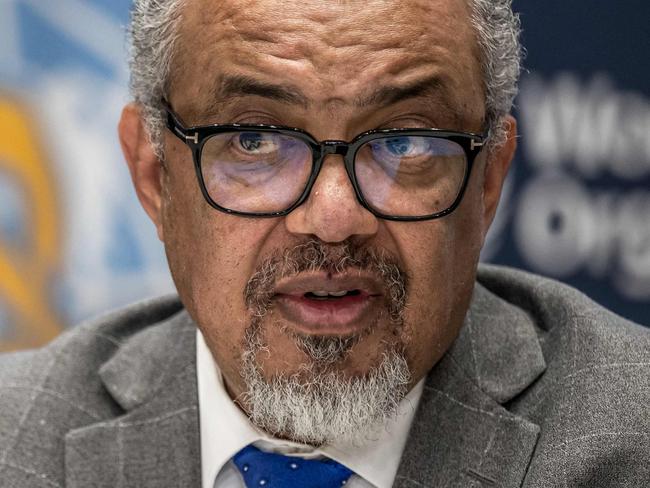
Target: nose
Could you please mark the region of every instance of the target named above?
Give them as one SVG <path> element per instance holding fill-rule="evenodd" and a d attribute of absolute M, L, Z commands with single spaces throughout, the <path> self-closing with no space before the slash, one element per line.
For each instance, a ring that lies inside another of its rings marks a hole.
<path fill-rule="evenodd" d="M 290 233 L 315 237 L 326 243 L 339 243 L 351 237 L 367 237 L 376 234 L 378 229 L 378 219 L 360 204 L 356 197 L 354 189 L 345 169 L 341 156 L 336 154 L 331 154 L 326 157 L 308 199 L 285 218 L 286 226 Z"/>

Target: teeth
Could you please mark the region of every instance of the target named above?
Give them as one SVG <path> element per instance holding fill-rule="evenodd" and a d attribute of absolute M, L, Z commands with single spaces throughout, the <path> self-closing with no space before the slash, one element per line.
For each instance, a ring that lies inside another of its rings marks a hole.
<path fill-rule="evenodd" d="M 345 289 L 344 291 L 336 292 L 329 292 L 329 295 L 337 297 L 341 297 L 347 294 L 348 293 Z"/>
<path fill-rule="evenodd" d="M 326 291 L 312 291 L 311 293 L 316 296 L 321 297 L 325 297 L 329 296 L 329 293 Z"/>
<path fill-rule="evenodd" d="M 340 297 L 344 296 L 348 293 L 347 290 L 336 292 L 331 292 L 318 290 L 316 291 L 311 291 L 312 294 L 318 297 L 320 297 L 324 298 L 329 296 Z"/>

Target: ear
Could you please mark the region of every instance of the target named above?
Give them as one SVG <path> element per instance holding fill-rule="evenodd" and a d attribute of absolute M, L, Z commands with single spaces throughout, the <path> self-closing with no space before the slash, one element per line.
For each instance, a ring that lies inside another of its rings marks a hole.
<path fill-rule="evenodd" d="M 506 129 L 506 140 L 503 145 L 494 149 L 488 154 L 486 163 L 484 168 L 483 191 L 483 237 L 484 239 L 490 226 L 494 218 L 505 179 L 516 150 L 517 124 L 516 119 L 509 114 L 505 119 L 503 123 Z"/>
<path fill-rule="evenodd" d="M 118 128 L 119 137 L 123 153 L 125 157 L 135 189 L 141 205 L 156 227 L 159 239 L 163 242 L 162 215 L 162 174 L 164 170 L 161 162 L 155 154 L 147 132 L 144 126 L 139 105 L 135 103 L 130 103 L 123 108 Z"/>

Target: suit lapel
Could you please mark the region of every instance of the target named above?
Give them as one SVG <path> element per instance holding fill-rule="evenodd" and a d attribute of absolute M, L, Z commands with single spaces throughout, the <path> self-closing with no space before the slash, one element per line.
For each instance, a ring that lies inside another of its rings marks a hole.
<path fill-rule="evenodd" d="M 427 378 L 425 388 L 394 485 L 399 488 L 424 487 L 477 487 L 490 486 L 505 488 L 521 486 L 539 435 L 539 427 L 527 420 L 511 413 L 501 405 L 526 389 L 546 368 L 533 323 L 527 314 L 500 299 L 477 283 L 471 306 L 462 329 L 452 348 L 433 369 Z"/>
<path fill-rule="evenodd" d="M 121 487 L 200 486 L 200 453 L 198 407 L 196 380 L 195 327 L 185 311 L 181 311 L 167 321 L 145 329 L 129 339 L 101 369 L 100 374 L 106 388 L 126 412 L 120 417 L 74 430 L 68 433 L 65 440 L 66 486 L 70 488 L 93 487 Z"/>

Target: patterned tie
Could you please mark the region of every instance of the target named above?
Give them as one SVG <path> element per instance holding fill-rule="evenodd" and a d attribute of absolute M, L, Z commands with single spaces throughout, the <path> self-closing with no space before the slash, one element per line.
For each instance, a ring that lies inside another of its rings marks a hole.
<path fill-rule="evenodd" d="M 319 460 L 311 460 L 271 453 L 264 452 L 251 445 L 249 445 L 236 454 L 233 458 L 234 463 L 242 474 L 247 488 L 339 488 L 346 484 L 353 472 L 339 463 L 329 459 Z"/>

